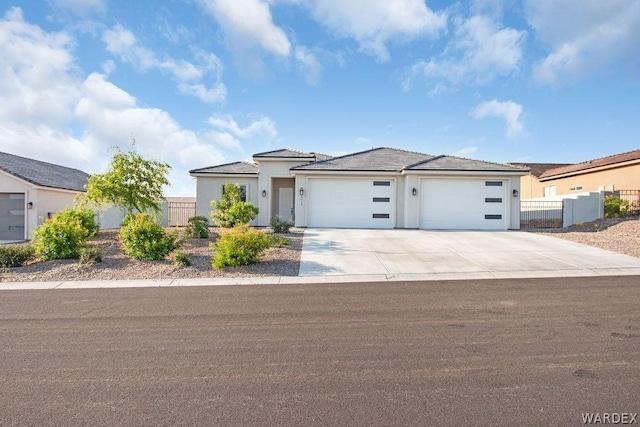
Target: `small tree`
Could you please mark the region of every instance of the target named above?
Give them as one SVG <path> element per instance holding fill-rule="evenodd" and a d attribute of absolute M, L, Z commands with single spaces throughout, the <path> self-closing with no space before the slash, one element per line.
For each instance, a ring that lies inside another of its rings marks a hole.
<path fill-rule="evenodd" d="M 106 204 L 112 204 L 117 206 L 122 210 L 130 212 L 145 212 L 151 209 L 156 215 L 161 211 L 160 202 L 163 198 L 162 193 L 162 187 L 169 184 L 167 176 L 171 166 L 164 162 L 145 159 L 132 149 L 126 153 L 119 150 L 111 160 L 109 169 L 106 173 L 91 175 L 85 187 L 87 191 L 81 203 L 92 203 L 100 207 Z"/>
<path fill-rule="evenodd" d="M 259 210 L 256 206 L 249 202 L 243 201 L 243 193 L 241 187 L 237 184 L 228 183 L 224 185 L 222 199 L 212 201 L 211 206 L 215 209 L 211 214 L 213 220 L 219 227 L 230 228 L 240 224 L 246 224 L 257 216 Z"/>

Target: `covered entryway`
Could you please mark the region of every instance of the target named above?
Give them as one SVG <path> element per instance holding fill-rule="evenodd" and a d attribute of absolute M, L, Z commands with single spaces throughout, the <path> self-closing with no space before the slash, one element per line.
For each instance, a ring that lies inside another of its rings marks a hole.
<path fill-rule="evenodd" d="M 25 226 L 25 193 L 0 193 L 0 241 L 24 240 Z"/>
<path fill-rule="evenodd" d="M 420 188 L 419 225 L 420 229 L 456 229 L 479 230 L 506 230 L 507 202 L 507 181 L 495 179 L 442 179 L 426 178 L 421 180 Z"/>
<path fill-rule="evenodd" d="M 272 178 L 272 191 L 271 206 L 272 218 L 277 216 L 284 221 L 294 221 L 294 212 L 295 194 L 294 190 L 295 186 L 295 178 Z"/>
<path fill-rule="evenodd" d="M 376 228 L 385 229 L 394 227 L 395 213 L 395 180 L 385 178 L 353 179 L 347 178 L 333 179 L 309 178 L 304 200 L 306 204 L 307 227 L 360 228 Z"/>

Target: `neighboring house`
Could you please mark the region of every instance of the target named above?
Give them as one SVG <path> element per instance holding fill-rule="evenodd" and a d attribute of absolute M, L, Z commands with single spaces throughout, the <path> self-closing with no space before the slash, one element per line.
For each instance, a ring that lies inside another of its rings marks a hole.
<path fill-rule="evenodd" d="M 242 185 L 247 200 L 258 206 L 260 212 L 253 224 L 266 227 L 271 219 L 277 215 L 284 219 L 293 219 L 297 227 L 465 229 L 489 229 L 502 230 L 519 228 L 520 177 L 528 174 L 530 170 L 519 167 L 442 155 L 438 156 L 389 148 L 377 148 L 334 158 L 327 156 L 286 149 L 254 154 L 252 163 L 238 162 L 192 170 L 190 174 L 197 179 L 196 214 L 210 217 L 210 201 L 221 198 L 223 185 L 230 182 Z"/>
<path fill-rule="evenodd" d="M 524 168 L 528 168 L 530 170 L 529 174 L 521 177 L 520 192 L 521 199 L 529 199 L 544 196 L 544 191 L 543 186 L 539 180 L 540 176 L 548 170 L 571 165 L 570 164 L 550 163 L 510 163 L 511 165 Z"/>
<path fill-rule="evenodd" d="M 535 168 L 534 164 L 526 164 L 531 170 L 531 175 L 522 179 L 522 198 L 550 197 L 580 193 L 600 191 L 640 190 L 640 150 L 632 151 L 591 160 L 576 164 L 560 165 L 542 170 L 539 174 L 534 174 Z M 524 190 L 527 185 L 530 191 Z"/>
<path fill-rule="evenodd" d="M 73 206 L 74 199 L 77 194 L 84 191 L 84 186 L 87 182 L 89 175 L 79 170 L 40 161 L 0 152 L 0 241 L 11 240 L 30 240 L 33 230 L 49 216 L 67 207 Z"/>

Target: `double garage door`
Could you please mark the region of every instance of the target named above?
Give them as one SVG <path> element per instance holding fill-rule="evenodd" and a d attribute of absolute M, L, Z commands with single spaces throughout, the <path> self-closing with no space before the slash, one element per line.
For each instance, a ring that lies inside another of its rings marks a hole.
<path fill-rule="evenodd" d="M 407 197 L 418 197 L 418 226 L 422 229 L 460 229 L 499 230 L 506 229 L 506 191 L 507 181 L 478 179 L 430 179 L 421 179 L 417 195 Z M 305 196 L 307 219 L 307 227 L 351 228 L 384 228 L 389 229 L 395 227 L 396 195 L 396 182 L 392 179 L 309 179 Z"/>

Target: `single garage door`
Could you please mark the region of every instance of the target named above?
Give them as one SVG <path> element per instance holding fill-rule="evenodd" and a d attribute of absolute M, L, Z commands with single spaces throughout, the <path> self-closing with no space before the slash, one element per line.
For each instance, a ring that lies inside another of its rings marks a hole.
<path fill-rule="evenodd" d="M 395 181 L 388 179 L 309 179 L 303 202 L 307 203 L 306 211 L 308 227 L 353 228 L 393 228 L 395 204 Z"/>
<path fill-rule="evenodd" d="M 506 208 L 507 204 L 506 193 L 506 181 L 501 180 L 433 179 L 422 179 L 420 186 L 420 228 L 427 229 L 468 229 L 491 230 L 506 230 Z"/>
<path fill-rule="evenodd" d="M 0 193 L 0 240 L 24 240 L 25 211 L 24 209 L 25 199 L 25 193 Z"/>

